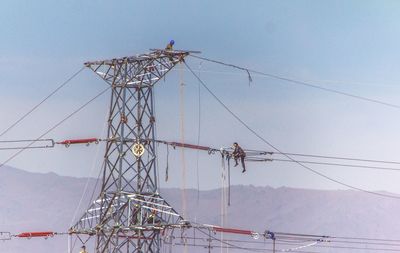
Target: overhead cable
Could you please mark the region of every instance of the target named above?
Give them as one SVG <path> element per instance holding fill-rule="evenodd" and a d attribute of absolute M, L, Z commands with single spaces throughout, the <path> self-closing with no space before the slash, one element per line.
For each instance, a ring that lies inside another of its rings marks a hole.
<path fill-rule="evenodd" d="M 41 105 L 65 86 L 72 80 L 80 73 L 82 72 L 85 67 L 83 66 L 82 68 L 75 73 L 54 90 L 37 104 L 34 106 L 23 115 L 6 129 L 0 134 L 0 138 L 1 137 L 8 132 L 17 125 L 30 114 L 34 111 Z"/>
<path fill-rule="evenodd" d="M 374 103 L 398 109 L 400 109 L 400 105 L 395 104 L 375 99 L 362 96 L 341 91 L 330 88 L 323 87 L 309 82 L 294 79 L 277 75 L 259 71 L 250 69 L 245 67 L 238 66 L 233 64 L 227 63 L 220 61 L 207 58 L 194 55 L 190 55 L 191 57 L 218 64 L 234 68 L 245 71 L 248 73 L 250 72 L 276 79 L 292 83 L 309 87 L 341 95 L 349 97 Z"/>
<path fill-rule="evenodd" d="M 298 162 L 306 164 L 326 165 L 331 166 L 349 167 L 356 168 L 363 168 L 379 170 L 399 171 L 400 171 L 400 169 L 398 168 L 383 167 L 377 166 L 373 166 L 354 164 L 332 163 L 328 162 L 326 162 L 308 161 L 302 160 L 295 160 Z M 269 161 L 288 162 L 294 162 L 293 160 L 287 159 L 278 159 L 274 158 L 272 159 L 264 159 L 265 161 Z M 262 161 L 261 159 L 257 158 L 255 159 L 249 161 Z"/>
<path fill-rule="evenodd" d="M 34 140 L 33 140 L 28 144 L 18 151 L 12 155 L 6 160 L 0 164 L 0 168 L 2 167 L 19 155 L 34 144 L 36 141 L 40 140 L 46 135 L 58 127 L 77 113 L 87 106 L 96 99 L 102 95 L 112 87 L 110 86 L 109 86 L 85 103 L 79 107 L 60 121 L 54 125 Z"/>
<path fill-rule="evenodd" d="M 280 153 L 285 153 L 281 151 L 271 143 L 264 138 L 254 130 L 228 107 L 221 101 L 195 73 L 185 61 L 184 63 L 190 71 L 208 92 L 216 99 L 219 104 L 223 107 L 238 121 L 246 128 L 257 137 L 266 144 L 276 151 Z M 305 169 L 315 174 L 328 180 L 349 188 L 363 192 L 373 195 L 390 198 L 396 199 L 400 199 L 400 196 L 391 195 L 378 192 L 374 192 L 350 185 L 328 176 L 301 163 L 294 159 L 288 155 L 283 155 L 299 165 Z"/>

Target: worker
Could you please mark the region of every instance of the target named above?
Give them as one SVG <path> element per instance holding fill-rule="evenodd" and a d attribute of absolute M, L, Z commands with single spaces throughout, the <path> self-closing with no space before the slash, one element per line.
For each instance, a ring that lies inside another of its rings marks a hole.
<path fill-rule="evenodd" d="M 175 42 L 173 41 L 175 40 L 170 40 L 170 41 L 165 48 L 165 50 L 169 51 L 173 51 L 173 46 Z"/>
<path fill-rule="evenodd" d="M 168 55 L 168 59 L 172 62 L 173 62 L 173 58 L 171 53 L 168 53 L 168 51 L 173 51 L 174 40 L 170 40 L 170 41 L 165 48 L 165 51 L 167 51 L 166 55 Z"/>
<path fill-rule="evenodd" d="M 152 210 L 150 214 L 147 219 L 147 222 L 150 224 L 154 224 L 159 223 L 159 219 L 158 221 L 156 214 L 157 214 L 157 211 L 156 210 Z"/>
<path fill-rule="evenodd" d="M 81 251 L 78 253 L 88 253 L 86 250 L 86 248 L 84 244 L 81 248 Z"/>
<path fill-rule="evenodd" d="M 243 149 L 239 146 L 237 142 L 235 142 L 234 141 L 233 146 L 234 151 L 233 149 L 232 155 L 235 161 L 235 163 L 234 167 L 238 166 L 238 159 L 240 158 L 243 170 L 242 171 L 243 174 L 246 171 L 245 166 L 244 160 L 246 156 L 246 154 Z"/>

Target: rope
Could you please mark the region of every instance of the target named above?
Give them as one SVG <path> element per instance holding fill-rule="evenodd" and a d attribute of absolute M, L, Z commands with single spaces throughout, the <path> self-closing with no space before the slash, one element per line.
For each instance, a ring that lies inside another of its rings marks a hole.
<path fill-rule="evenodd" d="M 199 209 L 200 195 L 200 188 L 199 169 L 199 150 L 197 150 L 196 157 L 196 175 L 197 189 L 197 193 L 196 206 L 197 206 L 195 214 L 195 221 L 197 221 L 197 213 Z M 199 146 L 200 145 L 201 129 L 201 85 L 202 84 L 198 83 L 198 125 L 197 142 L 197 146 Z M 200 75 L 200 71 L 202 64 L 202 62 L 200 62 L 199 65 L 199 77 Z"/>
<path fill-rule="evenodd" d="M 72 253 L 71 245 L 72 246 L 71 236 L 69 233 L 67 241 L 67 253 Z"/>
<path fill-rule="evenodd" d="M 220 212 L 220 221 L 221 227 L 225 227 L 224 220 L 224 166 L 225 168 L 224 161 L 224 157 L 222 154 L 221 161 L 221 193 Z M 222 244 L 223 246 L 222 242 L 224 239 L 224 234 L 222 231 L 220 234 L 221 245 L 221 249 L 220 252 L 222 253 L 223 251 Z"/>
<path fill-rule="evenodd" d="M 230 200 L 231 190 L 230 175 L 230 159 L 231 158 L 227 157 L 228 171 L 228 206 L 230 206 Z"/>
<path fill-rule="evenodd" d="M 166 161 L 165 177 L 165 182 L 167 182 L 169 178 L 168 172 L 169 168 L 169 145 L 166 145 L 167 150 Z"/>
<path fill-rule="evenodd" d="M 182 63 L 180 63 L 180 114 L 180 118 L 181 140 L 183 144 L 185 139 L 184 116 L 184 111 L 185 109 L 184 104 L 185 100 L 184 87 L 185 86 L 183 78 L 184 71 L 184 67 Z M 187 218 L 187 214 L 186 193 L 186 167 L 185 154 L 185 150 L 181 148 L 182 175 L 182 207 L 183 217 Z M 184 245 L 184 253 L 188 253 L 188 247 Z"/>
<path fill-rule="evenodd" d="M 226 180 L 227 178 L 226 173 L 225 156 L 222 152 L 221 157 L 221 169 L 222 167 L 221 180 L 222 185 L 221 188 L 221 227 L 225 227 L 227 223 L 227 185 Z M 224 233 L 223 231 L 219 234 L 221 234 L 221 241 L 225 240 L 224 239 Z M 221 247 L 221 253 L 223 252 L 223 248 Z M 225 251 L 228 252 L 228 249 Z M 221 245 L 222 246 L 222 242 Z"/>
<path fill-rule="evenodd" d="M 264 138 L 254 130 L 223 103 L 208 87 L 193 71 L 184 61 L 184 63 L 186 66 L 196 78 L 200 81 L 203 86 L 218 102 L 223 107 L 240 123 L 245 127 L 258 138 L 263 142 L 278 152 L 282 154 L 284 153 Z M 286 157 L 305 169 L 328 180 L 346 187 L 366 193 L 373 195 L 390 198 L 396 199 L 400 199 L 400 196 L 390 195 L 371 191 L 367 190 L 357 187 L 351 185 L 340 181 L 325 175 L 309 167 L 294 159 L 290 155 L 285 155 Z"/>
<path fill-rule="evenodd" d="M 92 205 L 91 204 L 94 200 L 94 195 L 97 189 L 98 184 L 100 180 L 101 173 L 103 170 L 103 168 L 105 164 L 105 160 L 103 159 L 102 165 L 99 167 L 102 169 L 100 169 L 96 179 L 96 182 L 91 194 L 90 200 L 87 208 L 88 208 Z"/>
<path fill-rule="evenodd" d="M 185 138 L 184 117 L 184 109 L 185 111 L 184 102 L 184 98 L 185 100 L 184 93 L 184 84 L 185 86 L 183 79 L 183 67 L 182 63 L 178 66 L 180 66 L 180 115 L 180 128 L 181 142 L 184 143 Z M 182 201 L 182 209 L 183 217 L 187 217 L 186 202 L 186 167 L 185 154 L 185 150 L 181 148 L 181 158 L 182 168 L 181 172 L 182 176 L 182 185 L 181 183 L 182 191 L 182 197 L 181 195 Z M 185 248 L 185 252 L 187 252 L 187 248 Z"/>

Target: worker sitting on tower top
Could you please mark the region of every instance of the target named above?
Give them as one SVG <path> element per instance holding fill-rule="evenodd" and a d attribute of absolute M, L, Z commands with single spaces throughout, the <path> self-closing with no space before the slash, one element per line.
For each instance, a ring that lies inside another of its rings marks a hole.
<path fill-rule="evenodd" d="M 173 51 L 173 46 L 175 42 L 173 41 L 175 40 L 170 40 L 170 41 L 167 45 L 165 49 L 165 50 L 169 51 Z"/>
<path fill-rule="evenodd" d="M 165 49 L 165 51 L 173 51 L 174 40 L 170 40 L 170 41 L 167 45 Z M 166 53 L 167 57 L 168 55 L 169 60 L 175 64 L 177 62 L 173 62 L 173 58 L 171 53 Z"/>
<path fill-rule="evenodd" d="M 245 166 L 244 160 L 246 156 L 246 154 L 243 149 L 239 146 L 237 142 L 235 142 L 234 141 L 233 146 L 234 151 L 233 149 L 232 155 L 235 161 L 235 167 L 238 166 L 238 159 L 240 158 L 243 169 L 242 172 L 243 174 L 246 171 Z"/>

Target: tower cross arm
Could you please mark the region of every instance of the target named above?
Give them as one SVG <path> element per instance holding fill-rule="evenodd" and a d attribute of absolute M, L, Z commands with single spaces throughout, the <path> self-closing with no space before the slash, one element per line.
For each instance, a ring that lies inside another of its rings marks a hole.
<path fill-rule="evenodd" d="M 192 51 L 178 50 L 163 50 L 155 50 L 148 53 L 132 56 L 105 60 L 91 61 L 84 63 L 86 67 L 91 69 L 105 81 L 112 86 L 129 86 L 136 87 L 151 86 L 153 85 L 164 76 L 177 64 L 183 61 L 185 57 L 189 55 Z"/>
<path fill-rule="evenodd" d="M 85 66 L 90 67 L 94 65 L 113 65 L 126 63 L 130 63 L 141 62 L 150 60 L 155 59 L 165 58 L 170 59 L 172 56 L 172 59 L 182 59 L 190 54 L 196 53 L 194 54 L 200 53 L 200 51 L 186 50 L 175 50 L 155 49 L 150 49 L 149 53 L 142 54 L 133 56 L 129 56 L 117 58 L 103 60 L 89 61 L 84 63 Z"/>

